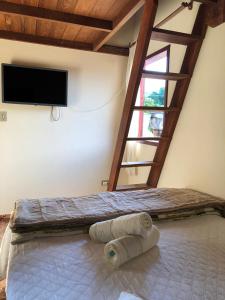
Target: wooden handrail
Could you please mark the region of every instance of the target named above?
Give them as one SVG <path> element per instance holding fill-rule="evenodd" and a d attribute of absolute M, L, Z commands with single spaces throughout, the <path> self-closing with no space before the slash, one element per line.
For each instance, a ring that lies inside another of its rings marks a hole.
<path fill-rule="evenodd" d="M 192 10 L 193 6 L 193 0 L 188 3 L 189 2 L 182 2 L 180 7 L 178 8 L 168 16 L 157 24 L 156 26 L 155 24 L 155 28 L 159 28 L 168 22 L 176 16 L 186 8 L 189 8 L 187 9 Z"/>

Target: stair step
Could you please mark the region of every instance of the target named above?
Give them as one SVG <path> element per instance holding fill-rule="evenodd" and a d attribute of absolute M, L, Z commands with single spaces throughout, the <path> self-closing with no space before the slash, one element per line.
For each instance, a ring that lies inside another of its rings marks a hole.
<path fill-rule="evenodd" d="M 153 40 L 177 44 L 186 45 L 190 44 L 194 42 L 201 41 L 202 39 L 202 37 L 195 35 L 178 32 L 167 30 L 162 29 L 154 28 L 152 32 L 151 39 Z"/>
<path fill-rule="evenodd" d="M 195 2 L 199 2 L 205 4 L 216 4 L 217 2 L 217 0 L 194 0 Z"/>
<path fill-rule="evenodd" d="M 134 110 L 152 111 L 164 112 L 179 111 L 179 109 L 175 107 L 174 108 L 168 107 L 161 107 L 145 106 L 134 106 L 133 109 Z"/>
<path fill-rule="evenodd" d="M 133 184 L 131 185 L 121 185 L 116 187 L 116 191 L 123 191 L 134 190 L 138 190 L 147 189 L 151 187 L 146 184 Z"/>
<path fill-rule="evenodd" d="M 159 141 L 140 141 L 138 142 L 148 146 L 153 146 L 157 147 L 159 145 Z"/>
<path fill-rule="evenodd" d="M 140 161 L 138 162 L 122 162 L 121 167 L 122 168 L 140 167 L 144 167 L 156 165 L 156 163 L 152 161 Z"/>
<path fill-rule="evenodd" d="M 166 140 L 169 138 L 165 137 L 129 137 L 125 140 L 130 141 L 155 141 Z"/>
<path fill-rule="evenodd" d="M 181 80 L 190 78 L 190 75 L 188 74 L 177 73 L 173 73 L 167 72 L 169 73 L 163 72 L 159 72 L 143 70 L 142 74 L 142 78 L 160 79 L 167 80 L 172 80 L 176 81 L 177 80 Z"/>

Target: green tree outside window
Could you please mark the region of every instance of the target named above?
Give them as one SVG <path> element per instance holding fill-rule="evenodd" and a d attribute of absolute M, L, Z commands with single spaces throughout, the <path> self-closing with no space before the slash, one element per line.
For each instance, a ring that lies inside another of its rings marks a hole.
<path fill-rule="evenodd" d="M 165 88 L 163 87 L 161 87 L 158 92 L 155 92 L 155 91 L 148 95 L 145 95 L 144 106 L 153 106 L 160 107 L 164 106 L 165 96 Z"/>

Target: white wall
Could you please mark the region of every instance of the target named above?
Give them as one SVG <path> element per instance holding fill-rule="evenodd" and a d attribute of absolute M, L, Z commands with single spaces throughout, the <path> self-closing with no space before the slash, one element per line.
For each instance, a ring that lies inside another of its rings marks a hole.
<path fill-rule="evenodd" d="M 69 70 L 68 101 L 68 108 L 62 108 L 62 116 L 59 122 L 50 122 L 50 108 L 4 104 L 0 103 L 0 109 L 8 112 L 8 122 L 0 122 L 0 214 L 9 213 L 13 207 L 14 201 L 19 198 L 28 197 L 46 197 L 82 195 L 102 191 L 101 180 L 109 177 L 113 151 L 124 99 L 124 81 L 127 62 L 127 58 L 111 55 L 93 53 L 10 41 L 0 40 L 0 62 L 63 69 Z"/>

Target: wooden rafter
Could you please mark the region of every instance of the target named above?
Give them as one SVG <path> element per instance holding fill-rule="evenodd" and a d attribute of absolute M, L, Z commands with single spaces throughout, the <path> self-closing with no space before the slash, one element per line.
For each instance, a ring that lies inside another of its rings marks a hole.
<path fill-rule="evenodd" d="M 75 49 L 89 51 L 93 51 L 93 45 L 90 43 L 79 42 L 75 41 L 65 40 L 56 39 L 42 36 L 31 35 L 22 33 L 6 31 L 4 30 L 0 30 L 0 38 L 5 39 L 32 43 L 45 45 L 54 46 L 65 48 Z M 99 52 L 110 54 L 125 56 L 129 56 L 129 48 L 123 47 L 121 47 L 106 45 L 101 48 Z"/>
<path fill-rule="evenodd" d="M 96 17 L 89 17 L 88 15 L 95 4 L 87 5 L 84 4 L 76 6 L 77 13 L 70 13 L 70 9 L 66 12 L 62 10 L 58 10 L 56 5 L 51 5 L 46 2 L 46 8 L 34 6 L 21 3 L 14 3 L 11 1 L 4 1 L 0 0 L 0 13 L 10 19 L 10 27 L 2 17 L 2 21 L 0 33 L 0 38 L 26 42 L 83 50 L 89 51 L 93 51 L 111 54 L 129 56 L 129 47 L 112 46 L 107 44 L 109 40 L 144 4 L 146 0 L 134 0 L 126 1 L 127 5 L 122 1 L 117 4 L 115 9 L 113 6 L 113 1 L 111 0 L 104 5 L 108 8 L 103 10 L 105 14 L 101 13 L 99 18 L 96 13 Z M 102 5 L 100 0 L 96 0 L 96 8 Z M 64 7 L 66 1 L 63 0 L 60 5 Z M 75 9 L 69 4 L 71 12 Z M 113 11 L 113 13 L 108 13 L 107 9 Z M 24 22 L 25 17 L 30 22 Z M 13 27 L 11 24 L 14 17 Z M 51 30 L 48 29 L 51 25 Z"/>
<path fill-rule="evenodd" d="M 162 138 L 166 137 L 166 139 L 160 140 L 153 161 L 160 164 L 152 166 L 148 180 L 147 185 L 151 187 L 156 187 L 158 183 L 163 166 L 166 158 L 173 135 L 179 118 L 180 112 L 182 108 L 188 89 L 189 85 L 191 81 L 191 77 L 194 71 L 195 67 L 207 28 L 205 16 L 206 16 L 206 7 L 203 3 L 199 10 L 193 30 L 192 34 L 195 35 L 201 36 L 200 40 L 194 43 L 188 45 L 185 55 L 183 63 L 181 69 L 181 73 L 189 74 L 191 76 L 184 80 L 178 81 L 172 98 L 170 107 L 172 108 L 175 107 L 180 109 L 170 113 L 166 116 L 164 128 L 162 134 Z"/>
<path fill-rule="evenodd" d="M 43 8 L 30 6 L 26 5 L 10 3 L 11 2 L 0 1 L 0 12 L 14 15 L 21 16 L 32 17 L 39 20 L 46 20 L 52 22 L 58 22 L 70 25 L 80 25 L 94 29 L 109 32 L 111 32 L 113 28 L 113 22 L 109 20 L 105 20 L 96 18 L 74 14 L 57 11 Z"/>
<path fill-rule="evenodd" d="M 115 189 L 117 184 L 121 164 L 126 143 L 126 141 L 132 116 L 132 108 L 134 105 L 138 91 L 147 52 L 154 22 L 157 8 L 158 1 L 154 0 L 146 0 L 145 2 L 144 9 L 141 21 L 140 29 L 137 42 L 134 58 L 133 64 L 129 81 L 123 112 L 115 150 L 113 162 L 110 175 L 109 182 L 108 190 L 111 191 Z"/>
<path fill-rule="evenodd" d="M 97 51 L 111 39 L 122 27 L 144 4 L 145 1 L 143 0 L 132 0 L 134 1 L 130 1 L 120 14 L 113 22 L 113 29 L 110 33 L 106 34 L 103 34 L 103 35 L 99 40 L 95 42 L 94 46 L 94 50 Z"/>

